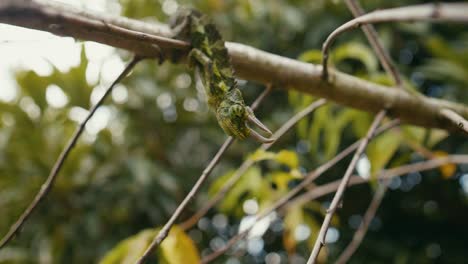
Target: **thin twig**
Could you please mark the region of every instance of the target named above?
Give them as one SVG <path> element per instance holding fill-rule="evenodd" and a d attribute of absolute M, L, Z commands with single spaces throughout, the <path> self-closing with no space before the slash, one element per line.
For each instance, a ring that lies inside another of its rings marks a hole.
<path fill-rule="evenodd" d="M 361 223 L 359 227 L 356 231 L 354 235 L 352 240 L 338 258 L 335 264 L 344 264 L 348 262 L 348 261 L 357 249 L 362 242 L 364 237 L 366 234 L 370 224 L 374 217 L 383 199 L 387 189 L 389 183 L 389 179 L 385 179 L 379 186 L 368 208 L 365 213 Z"/>
<path fill-rule="evenodd" d="M 109 87 L 101 98 L 92 108 L 86 117 L 76 130 L 64 149 L 62 151 L 45 182 L 42 185 L 32 202 L 18 219 L 10 228 L 10 229 L 0 242 L 0 248 L 4 247 L 16 234 L 34 210 L 50 191 L 64 163 L 84 130 L 87 123 L 92 117 L 96 111 L 103 103 L 107 97 L 112 91 L 115 85 L 119 83 L 134 67 L 143 58 L 136 55 L 133 59 L 125 68 Z"/>
<path fill-rule="evenodd" d="M 255 162 L 251 159 L 246 159 L 241 165 L 229 179 L 216 194 L 213 198 L 206 202 L 204 206 L 198 210 L 195 214 L 185 221 L 179 226 L 184 229 L 188 229 L 197 223 L 199 219 L 205 215 L 209 210 L 225 197 L 225 196 L 245 173 Z M 260 149 L 266 151 L 281 137 L 299 121 L 303 118 L 308 115 L 316 109 L 326 103 L 326 99 L 319 99 L 308 106 L 296 114 L 291 118 L 280 128 L 273 134 L 272 138 L 275 138 L 275 141 L 271 143 L 262 144 Z"/>
<path fill-rule="evenodd" d="M 200 189 L 205 181 L 219 161 L 222 156 L 234 140 L 233 136 L 229 136 L 225 141 L 208 165 L 203 171 L 201 175 L 196 182 L 190 191 L 184 199 L 179 205 L 171 216 L 167 222 L 154 238 L 151 243 L 147 248 L 144 253 L 144 254 L 135 262 L 139 264 L 144 263 L 151 253 L 155 251 L 168 235 L 170 230 L 191 200 L 193 199 Z M 252 104 L 252 109 L 255 109 L 259 104 L 271 90 L 272 86 L 270 83 L 265 90 L 258 97 Z"/>
<path fill-rule="evenodd" d="M 345 173 L 338 189 L 333 199 L 323 222 L 319 233 L 314 245 L 313 250 L 309 258 L 307 263 L 311 264 L 315 263 L 321 248 L 325 243 L 325 238 L 332 218 L 342 199 L 345 190 L 347 186 L 352 173 L 353 172 L 358 161 L 365 149 L 369 141 L 372 137 L 377 127 L 384 117 L 387 111 L 382 109 L 377 115 L 371 125 L 365 137 L 364 137 L 354 155 L 352 160 L 347 169 Z"/>
<path fill-rule="evenodd" d="M 352 144 L 342 151 L 332 159 L 325 163 L 320 166 L 313 171 L 307 174 L 302 182 L 290 191 L 284 196 L 280 200 L 276 201 L 273 205 L 266 209 L 262 212 L 256 215 L 254 220 L 250 226 L 246 228 L 228 241 L 225 246 L 221 248 L 207 256 L 202 260 L 202 263 L 206 263 L 210 262 L 218 257 L 228 250 L 236 242 L 241 239 L 247 234 L 248 234 L 255 224 L 274 211 L 282 207 L 288 203 L 290 199 L 305 187 L 307 186 L 325 172 L 356 149 L 357 149 L 363 139 L 361 139 Z M 399 120 L 394 120 L 384 125 L 383 125 L 376 130 L 374 137 L 392 128 L 393 128 L 399 124 Z"/>
<path fill-rule="evenodd" d="M 322 49 L 323 58 L 322 59 L 322 80 L 328 80 L 328 62 L 329 48 L 333 42 L 340 34 L 365 24 L 372 24 L 386 22 L 403 22 L 426 21 L 462 22 L 468 22 L 468 4 L 464 3 L 449 4 L 443 3 L 437 3 L 433 4 L 427 4 L 388 9 L 374 11 L 349 21 L 336 29 L 330 34 L 324 43 Z"/>
<path fill-rule="evenodd" d="M 402 79 L 400 73 L 393 62 L 388 52 L 383 46 L 373 25 L 371 24 L 362 25 L 362 29 L 366 36 L 369 42 L 376 54 L 382 66 L 390 77 L 392 77 L 394 82 L 397 87 L 403 87 Z M 353 15 L 354 17 L 358 17 L 364 14 L 364 11 L 357 0 L 345 0 L 346 5 Z"/>
<path fill-rule="evenodd" d="M 442 115 L 446 118 L 452 122 L 463 131 L 466 133 L 468 133 L 468 121 L 461 116 L 455 112 L 449 109 L 442 109 L 441 111 L 441 115 Z"/>

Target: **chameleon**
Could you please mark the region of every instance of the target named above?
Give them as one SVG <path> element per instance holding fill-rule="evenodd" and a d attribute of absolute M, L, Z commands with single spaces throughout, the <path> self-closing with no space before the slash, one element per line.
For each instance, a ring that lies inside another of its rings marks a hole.
<path fill-rule="evenodd" d="M 238 89 L 230 59 L 223 39 L 216 27 L 207 16 L 202 14 L 198 11 L 192 9 L 180 8 L 171 19 L 170 25 L 175 38 L 187 41 L 191 43 L 191 49 L 188 55 L 188 63 L 190 67 L 195 69 L 195 74 L 201 79 L 207 98 L 207 102 L 210 109 L 215 113 L 218 123 L 225 133 L 238 139 L 242 140 L 251 137 L 262 143 L 270 143 L 275 140 L 271 138 L 266 138 L 248 126 L 248 121 L 271 136 L 272 134 L 270 130 L 256 118 L 251 108 L 246 106 L 240 90 Z M 172 60 L 177 60 L 181 59 L 173 56 Z"/>

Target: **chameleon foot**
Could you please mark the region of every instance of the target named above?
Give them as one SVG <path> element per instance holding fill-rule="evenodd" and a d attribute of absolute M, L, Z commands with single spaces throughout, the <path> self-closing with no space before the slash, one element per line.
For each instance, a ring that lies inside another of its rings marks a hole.
<path fill-rule="evenodd" d="M 251 108 L 250 107 L 246 107 L 247 113 L 247 119 L 252 123 L 262 130 L 266 132 L 270 136 L 272 136 L 272 132 L 259 120 L 256 118 Z M 266 138 L 264 137 L 248 126 L 247 127 L 250 132 L 250 136 L 256 140 L 262 143 L 271 143 L 276 140 L 273 138 Z"/>
<path fill-rule="evenodd" d="M 265 143 L 271 143 L 275 141 L 277 139 L 273 138 L 266 138 L 261 135 L 254 130 L 249 127 L 248 127 L 250 131 L 250 136 L 254 139 L 261 143 L 267 144 Z"/>
<path fill-rule="evenodd" d="M 254 124 L 259 128 L 264 131 L 270 136 L 272 135 L 272 133 L 261 121 L 257 119 L 252 110 L 250 107 L 246 107 L 247 111 L 247 116 L 248 120 Z"/>

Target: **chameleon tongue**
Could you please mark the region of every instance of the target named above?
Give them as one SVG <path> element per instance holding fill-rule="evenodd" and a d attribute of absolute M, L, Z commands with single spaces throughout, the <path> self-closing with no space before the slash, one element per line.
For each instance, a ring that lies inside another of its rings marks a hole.
<path fill-rule="evenodd" d="M 257 119 L 253 113 L 253 112 L 250 107 L 247 107 L 247 111 L 248 113 L 247 117 L 249 121 L 256 125 L 257 127 L 266 132 L 270 137 L 272 134 L 272 133 L 261 121 Z"/>
<path fill-rule="evenodd" d="M 261 135 L 254 130 L 249 127 L 250 132 L 250 136 L 256 140 L 261 143 L 271 143 L 275 141 L 275 139 L 273 138 L 266 138 Z"/>

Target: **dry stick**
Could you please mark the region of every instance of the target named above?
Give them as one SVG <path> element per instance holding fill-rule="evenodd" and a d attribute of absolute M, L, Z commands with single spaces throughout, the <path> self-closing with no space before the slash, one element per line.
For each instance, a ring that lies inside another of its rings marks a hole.
<path fill-rule="evenodd" d="M 362 221 L 359 227 L 356 231 L 354 235 L 352 240 L 341 254 L 338 259 L 335 263 L 338 264 L 344 264 L 348 262 L 348 261 L 357 249 L 358 248 L 367 232 L 368 228 L 376 213 L 382 201 L 387 189 L 389 183 L 389 179 L 385 179 L 379 186 L 368 208 L 365 213 Z"/>
<path fill-rule="evenodd" d="M 220 201 L 221 201 L 237 182 L 244 174 L 255 162 L 251 159 L 246 159 L 236 171 L 222 187 L 212 199 L 211 199 L 200 209 L 192 216 L 180 225 L 185 230 L 190 228 L 213 207 Z M 281 137 L 299 121 L 303 118 L 308 115 L 317 108 L 321 106 L 326 103 L 326 99 L 319 99 L 308 106 L 296 114 L 291 118 L 280 128 L 274 133 L 272 137 L 275 138 L 275 141 L 271 143 L 262 144 L 260 148 L 261 150 L 265 151 L 268 149 Z"/>
<path fill-rule="evenodd" d="M 218 163 L 220 159 L 224 153 L 234 140 L 235 139 L 231 136 L 226 139 L 226 140 L 213 158 L 208 165 L 203 171 L 201 175 L 190 191 L 184 199 L 179 205 L 174 212 L 170 218 L 150 244 L 147 248 L 144 253 L 135 263 L 142 264 L 148 258 L 150 254 L 156 250 L 161 243 L 168 235 L 170 230 L 188 204 L 196 195 L 211 172 Z M 271 83 L 258 97 L 251 106 L 253 111 L 271 90 L 272 86 Z"/>
<path fill-rule="evenodd" d="M 460 130 L 465 131 L 463 132 L 468 133 L 468 121 L 463 118 L 463 117 L 459 115 L 455 112 L 449 109 L 442 109 L 440 113 L 446 118 L 452 122 L 460 128 Z"/>
<path fill-rule="evenodd" d="M 310 257 L 307 263 L 310 264 L 315 263 L 321 248 L 325 243 L 325 237 L 329 227 L 332 218 L 341 201 L 351 175 L 354 170 L 358 160 L 365 149 L 369 141 L 372 137 L 378 125 L 382 120 L 384 118 L 387 111 L 384 109 L 379 112 L 375 118 L 365 137 L 364 137 L 355 153 L 351 162 L 348 167 L 337 191 L 329 207 L 318 236 L 316 240 Z"/>
<path fill-rule="evenodd" d="M 361 139 L 352 144 L 342 151 L 332 159 L 325 163 L 320 166 L 313 171 L 307 174 L 303 181 L 282 198 L 276 202 L 271 206 L 255 216 L 255 219 L 252 224 L 243 231 L 239 233 L 228 241 L 224 247 L 219 249 L 211 254 L 205 257 L 202 261 L 203 263 L 207 263 L 213 260 L 225 252 L 233 245 L 239 240 L 243 238 L 253 227 L 255 223 L 261 220 L 268 215 L 288 203 L 291 198 L 317 178 L 341 160 L 351 153 L 356 149 L 357 149 L 363 139 Z M 376 130 L 374 137 L 400 124 L 399 120 L 394 120 L 384 125 L 383 125 Z"/>
<path fill-rule="evenodd" d="M 62 151 L 59 157 L 55 163 L 48 177 L 41 187 L 39 192 L 36 194 L 35 198 L 19 218 L 10 228 L 10 229 L 0 242 L 0 248 L 4 247 L 16 234 L 34 210 L 45 197 L 51 189 L 65 161 L 81 135 L 87 123 L 92 117 L 96 111 L 103 103 L 107 97 L 112 91 L 115 85 L 121 81 L 134 67 L 143 57 L 135 56 L 134 58 L 125 68 L 109 87 L 100 99 L 94 106 L 83 121 L 76 130 L 64 149 Z"/>
<path fill-rule="evenodd" d="M 322 61 L 323 72 L 322 73 L 322 79 L 328 80 L 328 62 L 329 48 L 333 42 L 340 34 L 365 24 L 388 22 L 399 22 L 430 21 L 461 22 L 468 22 L 468 4 L 464 3 L 458 4 L 449 4 L 437 3 L 435 4 L 425 4 L 389 9 L 374 11 L 349 21 L 336 29 L 330 34 L 324 43 L 322 49 L 323 56 Z"/>
<path fill-rule="evenodd" d="M 362 29 L 376 54 L 382 66 L 388 74 L 392 77 L 394 82 L 397 87 L 402 87 L 402 79 L 400 74 L 387 51 L 383 46 L 379 39 L 377 32 L 372 24 L 362 25 Z M 364 14 L 364 11 L 358 2 L 354 0 L 345 0 L 346 5 L 353 15 L 354 17 L 358 17 Z"/>

